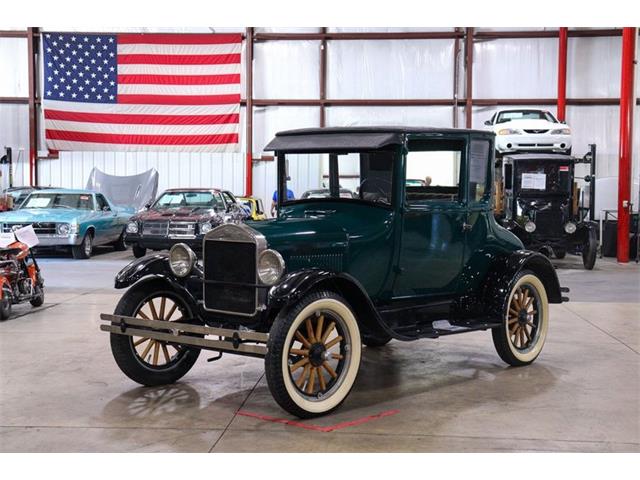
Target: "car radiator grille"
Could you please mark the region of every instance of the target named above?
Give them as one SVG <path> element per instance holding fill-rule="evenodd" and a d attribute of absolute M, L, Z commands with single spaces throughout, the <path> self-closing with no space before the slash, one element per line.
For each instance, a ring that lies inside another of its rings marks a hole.
<path fill-rule="evenodd" d="M 544 211 L 536 213 L 535 221 L 536 227 L 536 233 L 542 235 L 561 236 L 563 231 L 562 214 L 559 212 L 547 212 Z"/>
<path fill-rule="evenodd" d="M 526 133 L 533 134 L 543 134 L 548 132 L 550 130 L 546 129 L 526 129 L 524 130 Z"/>
<path fill-rule="evenodd" d="M 215 311 L 251 315 L 255 313 L 257 305 L 256 270 L 256 244 L 247 242 L 215 240 L 205 241 L 203 256 L 205 285 L 204 292 L 204 304 L 206 309 Z"/>
<path fill-rule="evenodd" d="M 150 221 L 143 223 L 142 228 L 143 235 L 158 236 L 166 236 L 168 232 L 169 221 Z"/>
<path fill-rule="evenodd" d="M 32 224 L 34 230 L 36 234 L 43 235 L 51 235 L 57 233 L 56 227 L 56 223 L 48 222 L 44 223 L 35 223 L 31 224 L 27 223 L 6 223 L 2 224 L 2 233 L 11 233 L 15 229 L 21 228 Z"/>
<path fill-rule="evenodd" d="M 196 228 L 195 222 L 169 222 L 168 235 L 171 237 L 195 238 Z"/>
<path fill-rule="evenodd" d="M 149 221 L 143 222 L 142 231 L 143 235 L 154 236 L 188 238 L 195 238 L 196 234 L 196 226 L 195 222 L 175 221 L 177 222 L 169 221 Z"/>

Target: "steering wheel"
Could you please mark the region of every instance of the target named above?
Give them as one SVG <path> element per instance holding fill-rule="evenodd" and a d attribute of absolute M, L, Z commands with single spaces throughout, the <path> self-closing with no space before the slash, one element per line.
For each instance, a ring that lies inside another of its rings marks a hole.
<path fill-rule="evenodd" d="M 362 189 L 364 185 L 368 182 L 374 182 L 372 181 L 380 182 L 384 184 L 388 184 L 389 188 L 389 191 L 385 191 L 381 186 L 377 185 L 372 185 L 377 192 L 366 192 L 369 193 L 377 193 L 383 196 L 374 200 L 377 203 L 383 203 L 388 204 L 390 203 L 388 197 L 391 191 L 392 186 L 392 182 L 384 179 L 373 179 L 367 178 L 362 181 L 357 189 L 362 197 Z"/>

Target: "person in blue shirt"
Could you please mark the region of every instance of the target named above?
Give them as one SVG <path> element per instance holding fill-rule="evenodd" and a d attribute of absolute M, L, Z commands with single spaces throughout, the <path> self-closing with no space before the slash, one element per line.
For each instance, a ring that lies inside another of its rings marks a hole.
<path fill-rule="evenodd" d="M 275 216 L 276 209 L 277 205 L 278 195 L 277 189 L 275 190 L 273 194 L 272 200 L 271 211 L 271 216 Z M 293 200 L 295 199 L 295 195 L 293 191 L 291 189 L 287 188 L 287 200 Z"/>

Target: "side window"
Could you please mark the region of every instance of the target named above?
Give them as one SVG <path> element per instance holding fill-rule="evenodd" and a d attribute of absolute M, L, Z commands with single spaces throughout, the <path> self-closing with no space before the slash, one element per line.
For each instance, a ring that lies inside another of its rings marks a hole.
<path fill-rule="evenodd" d="M 409 151 L 406 157 L 406 176 L 405 181 L 406 203 L 410 205 L 418 205 L 427 203 L 448 201 L 453 202 L 458 201 L 460 197 L 460 167 L 465 144 L 464 141 L 429 141 L 413 141 L 409 143 Z"/>
<path fill-rule="evenodd" d="M 236 203 L 234 198 L 227 192 L 225 191 L 226 192 L 222 192 L 222 194 L 224 198 L 224 200 L 227 205 L 228 206 Z"/>
<path fill-rule="evenodd" d="M 108 203 L 104 197 L 104 196 L 100 194 L 96 194 L 96 197 L 97 209 L 101 211 L 105 209 L 107 206 L 107 210 L 111 210 Z"/>
<path fill-rule="evenodd" d="M 469 171 L 469 202 L 481 202 L 487 200 L 490 192 L 490 188 L 488 184 L 488 175 L 490 160 L 490 142 L 485 140 L 472 140 L 470 146 Z"/>

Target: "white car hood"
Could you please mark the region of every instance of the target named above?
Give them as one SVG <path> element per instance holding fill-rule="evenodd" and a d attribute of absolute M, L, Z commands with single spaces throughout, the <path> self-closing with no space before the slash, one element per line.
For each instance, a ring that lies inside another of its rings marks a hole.
<path fill-rule="evenodd" d="M 539 119 L 518 119 L 494 125 L 492 129 L 496 132 L 502 129 L 508 128 L 524 130 L 537 129 L 549 129 L 568 128 L 566 125 Z"/>

